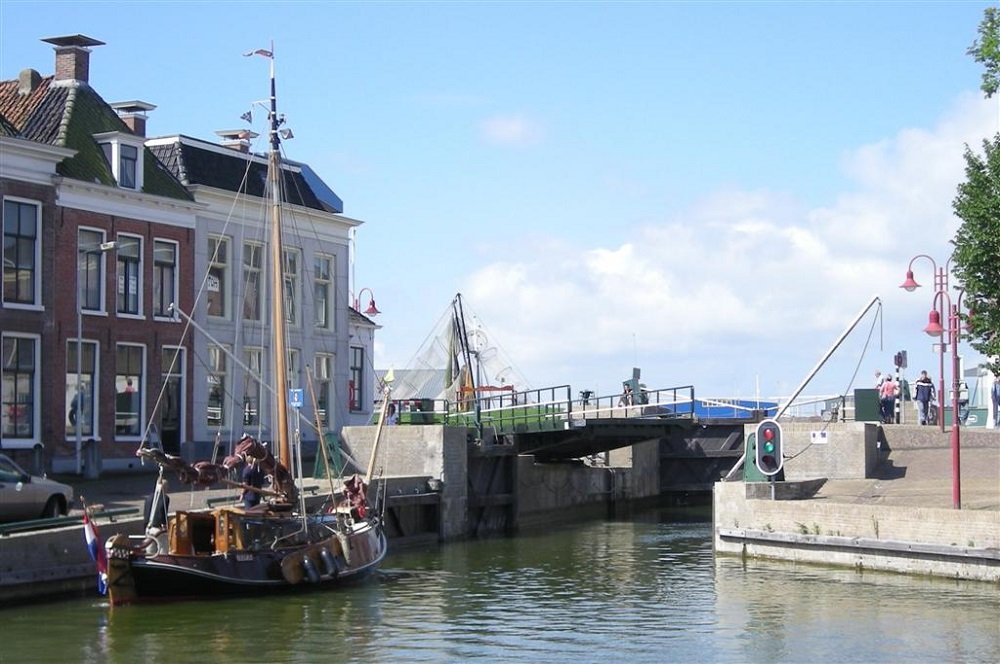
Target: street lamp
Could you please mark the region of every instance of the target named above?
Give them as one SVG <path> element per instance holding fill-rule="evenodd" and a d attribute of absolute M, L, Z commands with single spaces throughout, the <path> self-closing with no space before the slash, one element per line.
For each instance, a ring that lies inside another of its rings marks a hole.
<path fill-rule="evenodd" d="M 373 315 L 377 315 L 381 313 L 377 308 L 375 303 L 373 291 L 369 288 L 365 287 L 359 291 L 358 295 L 354 300 L 353 306 L 356 311 L 360 311 L 360 297 L 363 292 L 368 291 L 370 295 L 370 301 L 368 307 L 363 313 L 370 316 Z"/>
<path fill-rule="evenodd" d="M 947 293 L 948 287 L 948 265 L 950 265 L 950 258 L 945 268 L 939 268 L 933 258 L 925 254 L 921 254 L 911 258 L 906 274 L 906 280 L 899 286 L 910 293 L 922 286 L 915 281 L 912 269 L 913 263 L 919 258 L 924 258 L 930 261 L 934 270 L 935 304 L 937 300 L 937 293 Z M 944 396 L 944 359 L 945 345 L 939 341 L 938 345 L 939 365 L 939 378 L 938 397 L 939 405 L 938 420 L 941 432 L 945 433 L 943 412 Z M 925 331 L 928 335 L 940 337 L 943 332 L 941 322 L 947 315 L 942 302 L 940 310 L 932 310 L 929 317 L 929 323 Z M 930 329 L 934 329 L 935 321 L 938 331 L 933 334 Z"/>
<path fill-rule="evenodd" d="M 961 509 L 960 438 L 960 424 L 959 409 L 961 381 L 958 348 L 961 332 L 960 306 L 962 298 L 965 292 L 964 288 L 960 289 L 956 300 L 952 302 L 948 289 L 948 275 L 951 259 L 946 263 L 945 268 L 939 268 L 929 256 L 921 254 L 911 259 L 906 279 L 900 287 L 911 292 L 920 286 L 913 278 L 912 265 L 917 258 L 923 257 L 931 261 L 935 270 L 935 292 L 931 310 L 928 316 L 928 324 L 924 330 L 927 335 L 939 338 L 940 377 L 939 402 L 943 407 L 944 398 L 943 359 L 945 343 L 942 337 L 946 333 L 951 347 L 952 365 L 952 417 L 951 440 L 952 462 L 952 493 L 954 509 Z M 939 420 L 942 432 L 944 431 L 944 419 L 942 410 L 939 406 Z M 948 327 L 944 328 L 940 322 L 947 313 Z"/>
<path fill-rule="evenodd" d="M 100 256 L 117 248 L 117 242 L 112 241 L 86 247 L 78 245 L 78 255 L 76 301 L 77 328 L 76 349 L 76 389 L 75 400 L 76 404 L 75 433 L 76 461 L 76 475 L 82 475 L 82 426 L 84 414 L 84 401 L 82 383 L 82 292 L 83 281 L 80 279 L 81 261 L 86 255 L 96 255 Z M 95 386 L 91 385 L 91 391 L 90 412 L 93 413 L 93 391 Z M 88 467 L 88 474 L 97 477 L 96 468 Z"/>

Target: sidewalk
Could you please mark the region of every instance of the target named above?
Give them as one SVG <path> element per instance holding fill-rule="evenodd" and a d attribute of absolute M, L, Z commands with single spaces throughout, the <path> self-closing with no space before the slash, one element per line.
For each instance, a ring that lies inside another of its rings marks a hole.
<path fill-rule="evenodd" d="M 888 457 L 878 468 L 874 478 L 855 480 L 830 480 L 815 494 L 814 499 L 838 502 L 892 505 L 934 508 L 953 508 L 952 455 L 950 447 L 914 449 L 898 449 L 890 451 Z M 995 445 L 988 447 L 972 447 L 960 449 L 960 488 L 962 509 L 1000 511 L 1000 431 Z"/>

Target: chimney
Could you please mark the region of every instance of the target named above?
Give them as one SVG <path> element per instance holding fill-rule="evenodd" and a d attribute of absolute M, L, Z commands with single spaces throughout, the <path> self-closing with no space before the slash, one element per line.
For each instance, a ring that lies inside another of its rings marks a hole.
<path fill-rule="evenodd" d="M 77 81 L 85 83 L 89 82 L 89 61 L 90 47 L 103 45 L 105 43 L 85 36 L 77 34 L 78 35 L 47 38 L 41 41 L 55 45 L 56 54 L 55 75 L 55 81 Z"/>
<path fill-rule="evenodd" d="M 30 68 L 21 71 L 19 75 L 19 82 L 18 93 L 21 95 L 26 95 L 36 90 L 41 82 L 41 75 L 35 70 Z"/>
<path fill-rule="evenodd" d="M 255 132 L 245 129 L 233 129 L 231 130 L 221 130 L 214 132 L 222 138 L 222 145 L 233 149 L 243 153 L 249 153 L 250 141 L 260 135 Z"/>
<path fill-rule="evenodd" d="M 136 100 L 121 102 L 110 104 L 133 134 L 140 137 L 146 137 L 146 130 L 147 112 L 156 109 L 155 105 Z"/>

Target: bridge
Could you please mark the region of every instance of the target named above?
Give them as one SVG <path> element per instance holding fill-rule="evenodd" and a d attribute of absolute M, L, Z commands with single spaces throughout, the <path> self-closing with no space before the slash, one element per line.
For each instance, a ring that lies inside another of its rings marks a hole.
<path fill-rule="evenodd" d="M 778 404 L 732 399 L 698 399 L 691 385 L 650 390 L 640 389 L 614 395 L 596 396 L 589 392 L 574 394 L 569 384 L 522 392 L 498 391 L 481 394 L 479 398 L 455 402 L 422 399 L 397 401 L 398 423 L 403 425 L 438 424 L 476 428 L 482 439 L 495 442 L 514 453 L 534 455 L 539 462 L 554 462 L 585 458 L 597 461 L 607 452 L 648 441 L 658 441 L 661 471 L 660 486 L 663 491 L 706 491 L 743 453 L 743 424 L 759 421 L 776 410 Z"/>

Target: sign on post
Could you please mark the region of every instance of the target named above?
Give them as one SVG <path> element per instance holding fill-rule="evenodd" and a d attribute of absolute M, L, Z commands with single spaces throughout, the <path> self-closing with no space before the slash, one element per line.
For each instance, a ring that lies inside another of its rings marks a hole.
<path fill-rule="evenodd" d="M 295 388 L 293 389 L 289 389 L 289 404 L 292 408 L 301 409 L 304 404 L 304 400 L 303 389 L 299 388 Z"/>

